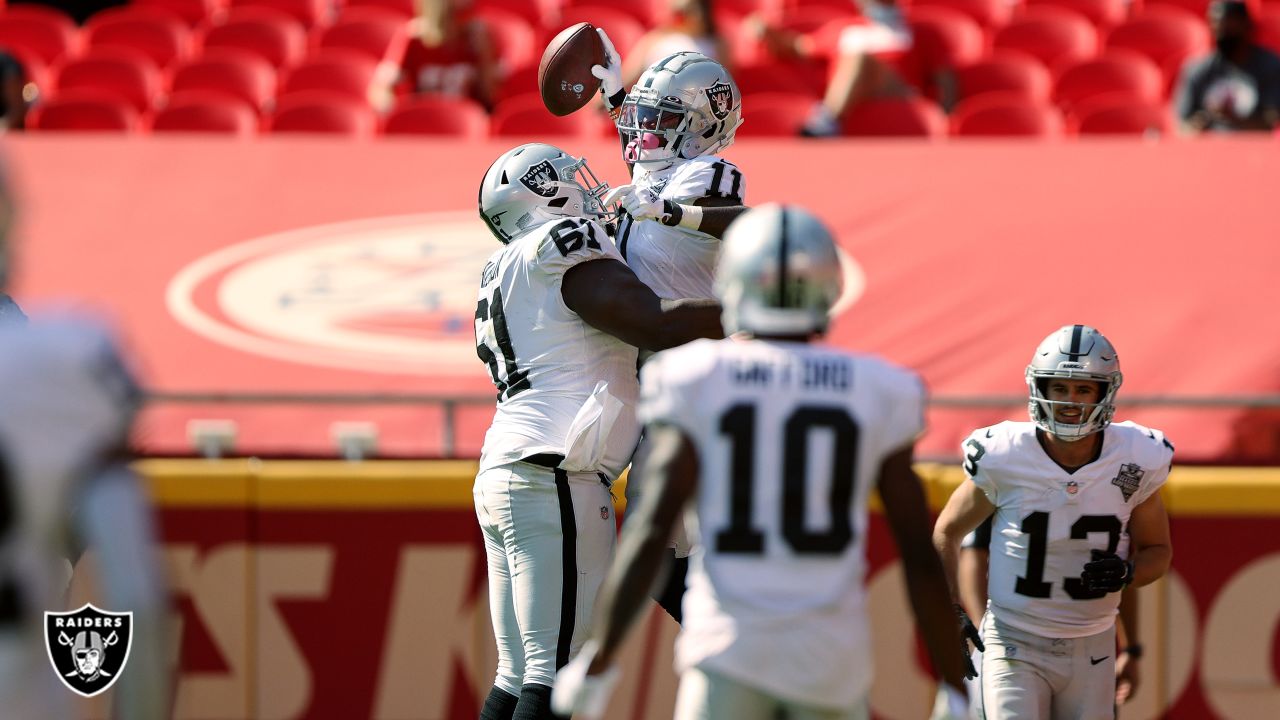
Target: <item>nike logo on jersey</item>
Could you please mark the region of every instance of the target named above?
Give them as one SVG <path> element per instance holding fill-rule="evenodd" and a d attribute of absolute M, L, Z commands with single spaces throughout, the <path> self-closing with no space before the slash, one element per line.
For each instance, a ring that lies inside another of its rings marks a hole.
<path fill-rule="evenodd" d="M 986 436 L 987 438 L 991 438 L 993 437 L 993 433 L 991 429 L 987 429 L 989 430 L 986 430 Z"/>
<path fill-rule="evenodd" d="M 1094 658 L 1090 655 L 1090 661 L 1091 665 L 1096 665 L 1109 658 L 1111 656 L 1104 656 L 1101 658 Z"/>

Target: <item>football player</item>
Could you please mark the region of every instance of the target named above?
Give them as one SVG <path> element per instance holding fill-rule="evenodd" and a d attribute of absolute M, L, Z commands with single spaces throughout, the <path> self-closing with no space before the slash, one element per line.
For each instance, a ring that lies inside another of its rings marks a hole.
<path fill-rule="evenodd" d="M 959 638 L 946 598 L 946 579 L 929 537 L 930 519 L 920 482 L 911 465 L 915 440 L 923 429 L 925 390 L 915 374 L 876 358 L 818 345 L 841 289 L 841 269 L 832 237 L 820 220 L 798 207 L 768 204 L 749 211 L 729 229 L 718 268 L 716 292 L 724 307 L 724 329 L 751 338 L 744 341 L 699 341 L 654 356 L 642 369 L 641 414 L 652 449 L 637 471 L 648 486 L 637 515 L 624 529 L 619 557 L 602 590 L 596 625 L 584 652 L 561 672 L 556 688 L 556 710 L 600 718 L 617 671 L 612 666 L 627 629 L 643 607 L 643 593 L 658 576 L 669 530 L 684 513 L 700 550 L 692 555 L 684 622 L 675 650 L 681 679 L 674 717 L 746 720 L 865 718 L 872 671 L 865 584 L 868 497 L 877 488 L 901 555 L 912 605 L 933 659 L 948 683 L 945 695 L 956 718 L 966 712 Z"/>
<path fill-rule="evenodd" d="M 498 670 L 481 718 L 550 718 L 549 697 L 556 670 L 565 664 L 584 640 L 596 592 L 614 552 L 616 531 L 609 486 L 625 468 L 638 441 L 636 348 L 662 349 L 703 337 L 721 337 L 719 305 L 712 301 L 660 300 L 628 267 L 598 220 L 606 215 L 600 198 L 606 187 L 598 184 L 584 162 L 546 144 L 526 144 L 506 152 L 487 170 L 479 190 L 479 214 L 503 246 L 489 260 L 482 273 L 475 322 L 478 355 L 488 368 L 498 392 L 495 418 L 486 435 L 474 489 L 475 504 L 486 547 L 492 621 L 498 646 Z"/>
<path fill-rule="evenodd" d="M 981 704 L 987 718 L 1111 718 L 1117 697 L 1115 619 L 1123 590 L 1152 583 L 1167 572 L 1172 554 L 1167 515 L 1158 492 L 1168 476 L 1174 448 L 1160 431 L 1125 422 L 1112 424 L 1115 397 L 1123 378 L 1114 346 L 1094 327 L 1070 324 L 1049 335 L 1037 348 L 1025 373 L 1030 395 L 1030 422 L 1005 422 L 973 432 L 963 444 L 965 481 L 955 491 L 937 520 L 933 537 L 954 592 L 958 549 L 963 536 L 993 513 L 986 614 L 982 621 Z M 970 638 L 979 635 L 958 603 L 957 613 Z"/>
<path fill-rule="evenodd" d="M 616 231 L 619 250 L 639 278 L 661 298 L 713 298 L 713 275 L 722 237 L 728 224 L 744 212 L 745 178 L 735 165 L 717 155 L 731 145 L 742 118 L 742 98 L 734 79 L 721 64 L 697 52 L 677 52 L 651 65 L 627 93 L 622 88 L 620 59 L 604 29 L 597 29 L 605 49 L 606 62 L 591 69 L 602 80 L 601 91 L 617 125 L 632 181 L 604 196 L 606 204 L 620 203 L 621 212 Z M 674 564 L 669 583 L 655 595 L 660 605 L 679 622 L 690 546 L 683 525 L 678 525 L 673 535 Z M 638 501 L 641 483 L 629 480 L 625 489 L 629 506 Z"/>
<path fill-rule="evenodd" d="M 167 607 L 155 553 L 149 506 L 135 475 L 124 462 L 127 437 L 141 395 L 108 333 L 96 322 L 82 318 L 38 317 L 32 322 L 0 322 L 0 466 L 0 695 L 4 718 L 72 718 L 71 691 L 60 684 L 44 647 L 44 612 L 64 609 L 69 563 L 85 545 L 97 555 L 101 596 L 95 601 L 111 612 L 133 612 L 133 630 L 127 664 L 115 687 L 116 717 L 157 720 L 168 716 L 168 673 L 163 654 Z M 0 218 L 0 278 L 7 269 L 6 238 L 7 218 Z M 12 211 L 7 203 L 0 214 Z"/>

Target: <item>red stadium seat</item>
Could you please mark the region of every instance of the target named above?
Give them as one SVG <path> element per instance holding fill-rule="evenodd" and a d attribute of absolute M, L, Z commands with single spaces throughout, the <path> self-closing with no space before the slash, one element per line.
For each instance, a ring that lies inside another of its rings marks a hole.
<path fill-rule="evenodd" d="M 604 11 L 606 17 L 611 13 L 622 13 L 643 29 L 656 26 L 658 18 L 652 6 L 642 1 L 636 1 L 624 3 L 612 2 L 605 0 L 560 0 L 559 6 L 547 15 L 542 23 L 550 37 L 557 33 L 562 29 L 580 21 L 587 21 L 598 27 L 603 26 L 589 19 L 596 13 Z M 615 40 L 615 46 L 624 57 L 626 53 L 617 48 Z"/>
<path fill-rule="evenodd" d="M 1127 97 L 1104 96 L 1081 104 L 1068 116 L 1068 129 L 1072 134 L 1085 135 L 1148 135 L 1152 134 L 1171 135 L 1175 126 L 1169 107 L 1164 103 L 1152 103 L 1134 100 Z"/>
<path fill-rule="evenodd" d="M 564 117 L 553 116 L 544 106 L 539 94 L 534 93 L 503 100 L 495 109 L 491 117 L 490 133 L 495 136 L 572 136 L 595 139 L 601 136 L 606 119 L 589 107 Z"/>
<path fill-rule="evenodd" d="M 744 97 L 743 105 L 749 112 L 745 115 L 743 124 L 737 130 L 736 137 L 796 137 L 807 119 L 813 107 L 814 99 L 806 94 L 778 92 L 752 94 Z"/>
<path fill-rule="evenodd" d="M 332 3 L 321 0 L 231 0 L 230 5 L 233 9 L 244 7 L 265 7 L 280 11 L 296 20 L 306 28 L 310 28 L 320 25 L 327 24 L 333 20 L 333 10 Z"/>
<path fill-rule="evenodd" d="M 1129 14 L 1130 0 L 1024 0 L 1028 8 L 1045 6 L 1063 8 L 1077 13 L 1088 19 L 1098 30 L 1103 32 L 1122 23 Z"/>
<path fill-rule="evenodd" d="M 616 5 L 604 6 L 572 6 L 562 9 L 560 17 L 560 27 L 567 27 L 579 22 L 589 22 L 595 26 L 605 30 L 618 53 L 625 58 L 637 42 L 646 32 L 645 27 L 632 14 L 625 12 Z"/>
<path fill-rule="evenodd" d="M 1019 50 L 1033 56 L 1051 70 L 1062 64 L 1093 57 L 1098 51 L 1098 32 L 1088 20 L 1078 13 L 1054 7 L 1029 8 L 997 33 L 991 44 L 998 49 Z"/>
<path fill-rule="evenodd" d="M 991 92 L 1012 93 L 1040 103 L 1047 103 L 1051 95 L 1052 81 L 1050 74 L 1039 61 L 1020 52 L 1006 50 L 996 52 L 982 60 L 957 68 L 958 99 L 965 99 Z"/>
<path fill-rule="evenodd" d="M 967 16 L 984 28 L 990 30 L 1005 26 L 1010 22 L 1013 4 L 1006 0 L 915 0 L 910 5 L 911 9 L 941 7 L 956 11 Z"/>
<path fill-rule="evenodd" d="M 410 20 L 417 15 L 416 0 L 346 0 L 342 7 L 344 13 L 347 8 L 375 7 L 391 12 L 405 20 Z"/>
<path fill-rule="evenodd" d="M 26 126 L 27 130 L 48 131 L 94 131 L 127 132 L 137 129 L 140 125 L 140 114 L 126 101 L 95 90 L 78 90 L 67 92 L 58 97 L 45 100 L 33 108 L 27 115 Z"/>
<path fill-rule="evenodd" d="M 287 133 L 300 133 L 342 135 L 354 138 L 369 138 L 375 133 L 377 122 L 376 114 L 364 103 L 336 94 L 323 91 L 313 91 L 304 93 L 296 93 L 280 99 L 275 110 L 267 119 L 266 127 L 272 134 Z"/>
<path fill-rule="evenodd" d="M 1030 99 L 1023 95 L 1014 93 L 988 93 L 959 102 L 951 116 L 951 132 L 953 136 L 974 137 L 1009 136 L 1034 137 L 1057 137 L 1063 134 L 1063 120 L 1058 110 L 1050 105 Z"/>
<path fill-rule="evenodd" d="M 383 126 L 383 133 L 387 135 L 416 135 L 447 136 L 470 140 L 484 140 L 489 134 L 489 118 L 483 107 L 470 99 L 436 96 L 418 96 L 405 99 L 387 116 Z"/>
<path fill-rule="evenodd" d="M 172 13 L 181 19 L 189 28 L 193 28 L 212 18 L 225 7 L 225 0 L 132 0 L 131 6 L 158 9 Z"/>
<path fill-rule="evenodd" d="M 302 58 L 306 51 L 306 32 L 298 21 L 280 11 L 267 8 L 239 8 L 228 12 L 225 22 L 217 25 L 206 23 L 202 28 L 202 49 L 207 50 L 213 48 L 236 48 L 255 53 L 275 67 L 287 67 Z"/>
<path fill-rule="evenodd" d="M 258 55 L 251 52 L 234 48 L 210 48 L 202 57 L 188 62 L 175 69 L 170 86 L 171 93 L 194 91 L 217 91 L 246 102 L 260 112 L 276 95 L 277 80 L 275 68 Z"/>
<path fill-rule="evenodd" d="M 1122 49 L 1140 53 L 1156 63 L 1165 73 L 1165 88 L 1169 88 L 1176 79 L 1177 71 L 1186 60 L 1206 53 L 1210 50 L 1211 39 L 1205 22 L 1177 9 L 1155 6 L 1146 9 L 1139 15 L 1114 28 L 1107 37 L 1106 45 L 1108 49 Z"/>
<path fill-rule="evenodd" d="M 538 91 L 537 80 L 538 67 L 534 65 L 527 65 L 508 74 L 502 79 L 498 92 L 497 101 Z"/>
<path fill-rule="evenodd" d="M 477 17 L 487 29 L 495 46 L 496 52 L 503 65 L 510 70 L 516 70 L 532 65 L 536 67 L 540 58 L 543 47 L 539 41 L 537 32 L 523 19 L 511 13 L 494 10 Z"/>
<path fill-rule="evenodd" d="M 1207 14 L 1208 7 L 1212 0 L 1145 0 L 1144 5 L 1147 9 L 1157 7 L 1164 9 L 1175 9 L 1184 11 L 1188 14 L 1198 19 L 1205 19 Z"/>
<path fill-rule="evenodd" d="M 279 90 L 280 97 L 293 93 L 320 90 L 329 91 L 355 100 L 373 104 L 389 91 L 389 78 L 379 79 L 379 63 L 360 53 L 354 51 L 335 48 L 324 51 L 318 56 L 305 59 L 286 74 Z M 379 83 L 383 92 L 379 93 Z"/>
<path fill-rule="evenodd" d="M 803 93 L 818 99 L 824 94 L 827 78 L 827 69 L 822 65 L 817 63 L 772 61 L 739 66 L 733 70 L 733 77 L 743 95 L 774 92 Z"/>
<path fill-rule="evenodd" d="M 152 116 L 149 128 L 154 132 L 189 132 L 231 134 L 241 136 L 257 135 L 258 129 L 258 115 L 248 103 L 214 91 L 189 91 L 171 96 L 167 105 Z"/>
<path fill-rule="evenodd" d="M 940 69 L 957 67 L 977 61 L 986 53 L 986 42 L 981 27 L 971 18 L 956 10 L 944 7 L 913 7 L 909 13 L 909 21 L 913 36 L 913 48 L 900 63 L 900 68 L 907 81 L 918 87 L 926 87 L 931 84 L 933 75 Z"/>
<path fill-rule="evenodd" d="M 866 101 L 851 108 L 841 119 L 842 134 L 849 136 L 916 136 L 941 137 L 947 134 L 947 120 L 935 103 L 922 98 L 907 98 L 903 99 L 883 99 Z"/>
<path fill-rule="evenodd" d="M 80 46 L 80 36 L 78 28 L 69 16 L 55 9 L 40 5 L 18 5 L 9 7 L 0 13 L 0 47 L 17 47 L 37 57 L 46 65 L 51 65 L 63 58 L 78 53 Z"/>
<path fill-rule="evenodd" d="M 1255 39 L 1260 44 L 1276 53 L 1280 53 L 1280 4 L 1265 7 L 1254 19 L 1255 23 Z"/>
<path fill-rule="evenodd" d="M 470 9 L 463 14 L 467 17 L 487 14 L 491 9 L 519 16 L 527 25 L 531 29 L 551 28 L 549 22 L 554 20 L 561 2 L 557 0 L 473 0 Z"/>
<path fill-rule="evenodd" d="M 47 92 L 52 86 L 52 74 L 48 65 L 35 53 L 28 49 L 18 46 L 4 47 L 4 51 L 16 59 L 24 71 L 26 84 L 34 85 L 38 97 L 40 93 Z M 23 92 L 27 92 L 26 87 Z"/>
<path fill-rule="evenodd" d="M 398 66 L 403 58 L 409 39 L 409 24 L 393 12 L 380 8 L 363 7 L 346 9 L 331 27 L 317 28 L 312 37 L 313 50 L 338 48 L 356 51 L 377 62 L 391 62 Z"/>
<path fill-rule="evenodd" d="M 176 60 L 184 59 L 190 54 L 192 45 L 190 29 L 169 11 L 152 7 L 129 5 L 100 11 L 91 16 L 83 28 L 86 44 L 89 48 L 112 47 L 124 47 L 142 52 L 152 59 L 158 67 L 165 68 Z"/>
<path fill-rule="evenodd" d="M 161 77 L 159 71 L 149 57 L 132 50 L 108 47 L 93 49 L 80 58 L 63 62 L 54 71 L 53 89 L 55 95 L 71 90 L 92 89 L 108 93 L 128 102 L 139 114 L 148 110 L 161 89 Z"/>
<path fill-rule="evenodd" d="M 1128 51 L 1114 50 L 1101 57 L 1078 62 L 1063 69 L 1055 83 L 1054 92 L 1055 102 L 1068 111 L 1082 102 L 1102 95 L 1124 95 L 1140 101 L 1158 104 L 1163 98 L 1163 81 L 1159 68 L 1145 57 Z"/>

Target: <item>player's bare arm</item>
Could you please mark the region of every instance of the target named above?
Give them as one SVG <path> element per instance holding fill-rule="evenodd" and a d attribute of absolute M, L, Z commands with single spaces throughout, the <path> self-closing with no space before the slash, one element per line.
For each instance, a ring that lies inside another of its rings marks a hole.
<path fill-rule="evenodd" d="M 1132 544 L 1131 559 L 1133 566 L 1133 576 L 1129 586 L 1136 588 L 1152 583 L 1164 575 L 1170 566 L 1172 553 L 1168 516 L 1160 493 L 1157 492 L 1137 506 L 1130 517 L 1129 530 Z"/>
<path fill-rule="evenodd" d="M 949 685 L 963 694 L 964 660 L 961 654 L 954 616 L 948 600 L 948 582 L 938 555 L 930 541 L 930 520 L 925 496 L 919 479 L 912 466 L 913 447 L 907 447 L 886 458 L 880 469 L 878 488 L 889 524 L 900 554 L 913 611 L 929 651 L 934 666 Z"/>
<path fill-rule="evenodd" d="M 933 533 L 933 544 L 943 565 L 951 597 L 959 603 L 959 594 L 956 580 L 960 545 L 964 537 L 995 511 L 995 507 L 983 492 L 974 483 L 965 481 L 953 493 L 937 519 Z"/>
<path fill-rule="evenodd" d="M 720 304 L 712 300 L 662 300 L 623 263 L 609 258 L 579 263 L 564 273 L 561 288 L 562 296 L 567 306 L 591 326 L 608 333 L 627 343 L 646 350 L 657 351 L 677 346 L 699 338 L 722 338 Z"/>
<path fill-rule="evenodd" d="M 646 489 L 634 520 L 628 523 L 622 535 L 617 558 L 601 589 L 600 610 L 592 634 L 600 645 L 586 672 L 593 675 L 604 671 L 612 665 L 627 631 L 641 610 L 649 604 L 648 591 L 659 578 L 671 533 L 680 514 L 697 489 L 699 466 L 696 450 L 682 431 L 672 425 L 654 424 L 645 429 L 649 449 L 643 467 L 636 469 L 643 474 Z"/>

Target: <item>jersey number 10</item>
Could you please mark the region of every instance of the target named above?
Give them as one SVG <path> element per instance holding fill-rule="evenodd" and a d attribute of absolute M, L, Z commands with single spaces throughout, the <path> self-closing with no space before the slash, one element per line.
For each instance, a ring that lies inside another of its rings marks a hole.
<path fill-rule="evenodd" d="M 859 427 L 852 417 L 842 408 L 800 406 L 786 419 L 783 432 L 782 477 L 782 536 L 789 547 L 799 555 L 834 555 L 842 553 L 854 539 L 851 516 L 855 488 Z M 738 403 L 721 416 L 719 430 L 728 437 L 731 445 L 730 480 L 730 524 L 715 535 L 716 552 L 761 555 L 764 551 L 765 536 L 753 523 L 756 466 L 753 450 L 756 445 L 756 406 Z M 805 512 L 808 501 L 808 436 L 815 427 L 829 430 L 833 435 L 832 477 L 827 505 L 831 514 L 829 527 L 822 531 L 812 531 L 805 527 Z"/>

